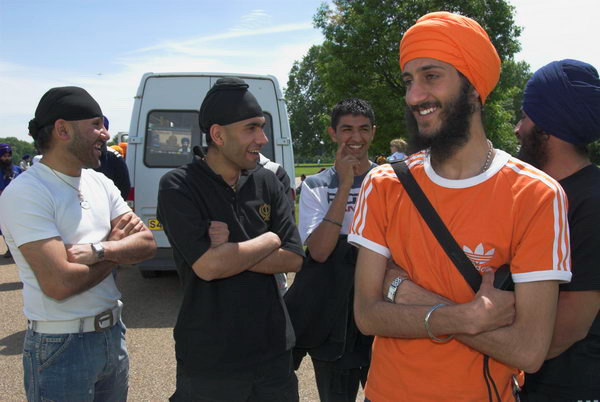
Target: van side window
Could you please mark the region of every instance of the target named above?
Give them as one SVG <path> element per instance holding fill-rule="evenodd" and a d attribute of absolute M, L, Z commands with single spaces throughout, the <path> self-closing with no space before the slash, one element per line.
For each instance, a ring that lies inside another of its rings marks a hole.
<path fill-rule="evenodd" d="M 166 111 L 154 110 L 148 114 L 146 130 L 144 153 L 144 162 L 147 167 L 177 167 L 190 162 L 193 160 L 193 155 L 192 150 L 195 145 L 201 145 L 201 139 L 200 130 L 198 124 L 198 111 Z"/>
<path fill-rule="evenodd" d="M 144 164 L 149 167 L 178 167 L 192 161 L 193 157 L 192 148 L 197 145 L 201 145 L 201 133 L 199 128 L 197 111 L 163 111 L 155 110 L 148 113 L 145 141 Z M 271 114 L 264 112 L 265 124 L 264 130 L 269 142 L 262 147 L 261 154 L 274 161 L 273 127 L 273 123 Z"/>

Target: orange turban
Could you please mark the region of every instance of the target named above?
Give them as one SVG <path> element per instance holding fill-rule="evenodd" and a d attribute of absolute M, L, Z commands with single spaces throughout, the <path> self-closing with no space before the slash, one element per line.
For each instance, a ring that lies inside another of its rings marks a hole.
<path fill-rule="evenodd" d="M 433 58 L 450 64 L 463 74 L 480 94 L 482 103 L 485 103 L 487 97 L 497 84 L 500 73 L 500 59 L 486 32 L 475 20 L 464 16 L 447 12 L 434 12 L 421 17 L 416 24 L 407 30 L 402 39 L 400 46 L 400 66 L 403 71 L 407 62 L 416 58 Z"/>

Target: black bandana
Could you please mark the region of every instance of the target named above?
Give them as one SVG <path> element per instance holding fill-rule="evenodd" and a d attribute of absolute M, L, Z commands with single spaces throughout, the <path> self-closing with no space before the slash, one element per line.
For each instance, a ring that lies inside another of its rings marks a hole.
<path fill-rule="evenodd" d="M 57 119 L 63 119 L 69 121 L 74 121 L 87 119 L 102 116 L 102 112 L 100 107 L 87 91 L 78 87 L 58 87 L 48 90 L 42 97 L 35 112 L 35 118 L 29 122 L 29 131 L 33 138 L 37 138 L 38 131 L 44 127 L 54 123 Z"/>
<path fill-rule="evenodd" d="M 208 92 L 205 97 L 201 106 L 199 116 L 199 124 L 202 131 L 207 134 L 207 142 L 211 142 L 209 132 L 210 128 L 213 124 L 226 125 L 251 118 L 264 116 L 262 110 L 256 99 L 252 93 L 248 91 L 248 85 L 242 80 L 236 77 L 228 77 L 219 79 Z"/>

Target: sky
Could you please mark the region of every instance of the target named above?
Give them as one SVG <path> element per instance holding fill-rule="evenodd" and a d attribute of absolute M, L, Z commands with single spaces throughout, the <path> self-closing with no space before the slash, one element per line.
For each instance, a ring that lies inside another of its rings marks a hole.
<path fill-rule="evenodd" d="M 268 74 L 276 76 L 281 87 L 285 89 L 288 74 L 295 60 L 301 60 L 311 46 L 323 42 L 322 33 L 313 26 L 312 19 L 322 0 L 143 0 L 0 0 L 0 137 L 12 136 L 29 141 L 27 126 L 42 95 L 51 87 L 71 85 L 85 87 L 99 103 L 110 120 L 110 132 L 128 131 L 134 97 L 144 72 L 218 72 Z M 524 28 L 520 38 L 522 50 L 515 58 L 529 63 L 533 71 L 553 60 L 573 58 L 588 62 L 600 69 L 600 25 L 597 20 L 600 10 L 600 0 L 509 0 L 516 8 L 516 24 Z"/>

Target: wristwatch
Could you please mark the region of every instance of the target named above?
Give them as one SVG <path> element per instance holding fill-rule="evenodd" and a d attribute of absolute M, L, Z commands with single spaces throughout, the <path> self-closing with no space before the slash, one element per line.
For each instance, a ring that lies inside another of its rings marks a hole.
<path fill-rule="evenodd" d="M 104 259 L 105 253 L 105 249 L 100 241 L 96 243 L 91 243 L 91 246 L 92 250 L 96 257 L 98 261 L 103 261 Z"/>
<path fill-rule="evenodd" d="M 389 302 L 394 303 L 395 298 L 397 291 L 399 287 L 404 281 L 408 279 L 407 277 L 396 277 L 392 282 L 389 287 L 386 296 L 386 300 Z"/>

